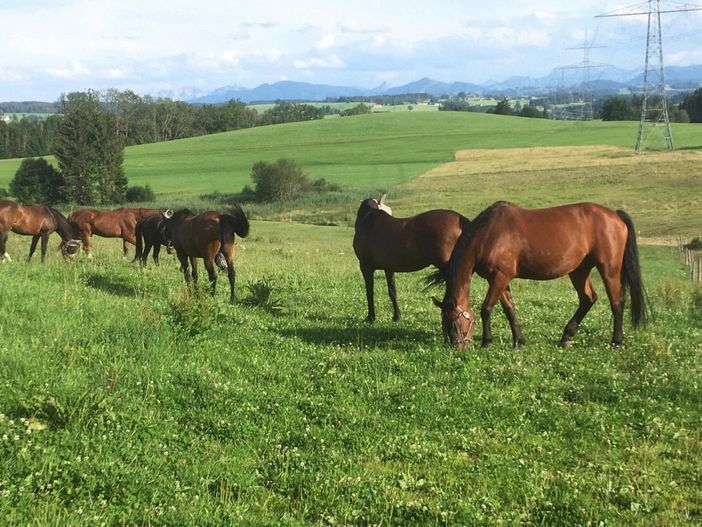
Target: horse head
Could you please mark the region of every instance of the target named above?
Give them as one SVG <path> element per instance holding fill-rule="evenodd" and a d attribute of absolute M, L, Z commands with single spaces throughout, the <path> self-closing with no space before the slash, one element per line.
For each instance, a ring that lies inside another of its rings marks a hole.
<path fill-rule="evenodd" d="M 81 246 L 81 241 L 77 239 L 68 239 L 70 240 L 60 242 L 59 248 L 64 259 L 69 260 L 73 260 L 80 250 Z"/>
<path fill-rule="evenodd" d="M 457 305 L 447 302 L 443 302 L 432 296 L 433 303 L 442 311 L 442 326 L 445 342 L 458 350 L 464 350 L 472 341 L 474 328 L 476 321 L 476 316 L 469 305 L 464 309 Z"/>

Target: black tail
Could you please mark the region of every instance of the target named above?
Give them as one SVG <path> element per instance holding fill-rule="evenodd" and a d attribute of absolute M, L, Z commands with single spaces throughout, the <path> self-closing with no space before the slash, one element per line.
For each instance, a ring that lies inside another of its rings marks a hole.
<path fill-rule="evenodd" d="M 136 246 L 134 261 L 143 261 L 143 220 L 137 223 L 135 231 L 136 241 L 135 248 Z"/>
<path fill-rule="evenodd" d="M 220 220 L 221 238 L 222 244 L 229 243 L 234 239 L 234 234 L 236 234 L 243 238 L 247 236 L 249 232 L 249 222 L 241 207 L 237 204 L 233 204 L 231 208 L 231 214 L 220 214 Z"/>
<path fill-rule="evenodd" d="M 631 311 L 632 323 L 635 328 L 646 324 L 647 315 L 646 310 L 646 295 L 642 281 L 638 250 L 635 229 L 631 217 L 625 212 L 617 209 L 617 213 L 627 227 L 628 233 L 621 275 L 624 290 L 623 295 L 629 288 L 631 299 Z"/>

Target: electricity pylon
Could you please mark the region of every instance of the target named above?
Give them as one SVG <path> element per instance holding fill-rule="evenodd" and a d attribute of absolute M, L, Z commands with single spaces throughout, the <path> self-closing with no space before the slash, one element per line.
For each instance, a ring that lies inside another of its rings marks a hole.
<path fill-rule="evenodd" d="M 661 22 L 661 13 L 671 13 L 702 10 L 702 6 L 690 4 L 677 4 L 681 7 L 661 10 L 660 0 L 649 0 L 644 3 L 629 7 L 626 12 L 614 12 L 597 15 L 597 18 L 608 17 L 648 15 L 648 24 L 644 73 L 642 92 L 642 102 L 640 120 L 636 144 L 636 152 L 640 152 L 648 134 L 663 123 L 663 134 L 668 150 L 674 149 L 668 113 L 663 57 Z"/>
<path fill-rule="evenodd" d="M 580 46 L 565 48 L 568 50 L 583 50 L 583 60 L 581 64 L 560 67 L 561 71 L 571 69 L 579 69 L 583 70 L 582 88 L 583 92 L 582 98 L 583 100 L 580 109 L 580 120 L 592 120 L 593 116 L 592 91 L 591 84 L 591 69 L 595 67 L 604 67 L 605 64 L 594 63 L 590 61 L 590 50 L 594 48 L 604 48 L 605 46 L 594 45 L 592 41 L 588 41 L 586 32 L 584 43 Z"/>

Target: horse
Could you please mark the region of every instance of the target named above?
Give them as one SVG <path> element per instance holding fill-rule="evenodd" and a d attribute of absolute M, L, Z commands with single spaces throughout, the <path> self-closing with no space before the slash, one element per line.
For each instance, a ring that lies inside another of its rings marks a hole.
<path fill-rule="evenodd" d="M 581 203 L 538 209 L 526 209 L 507 202 L 497 202 L 480 213 L 460 237 L 451 256 L 443 301 L 433 300 L 442 312 L 442 327 L 446 341 L 457 349 L 464 349 L 472 340 L 476 317 L 470 306 L 470 284 L 474 273 L 488 280 L 489 287 L 480 312 L 483 326 L 482 345 L 487 347 L 492 341 L 490 317 L 495 303 L 514 277 L 535 280 L 549 280 L 568 275 L 578 295 L 579 306 L 566 325 L 560 340 L 561 347 L 570 345 L 579 325 L 597 299 L 590 278 L 591 269 L 596 268 L 601 276 L 609 299 L 614 328 L 611 344 L 618 347 L 623 341 L 623 314 L 626 289 L 630 292 L 632 325 L 637 328 L 646 323 L 646 300 L 641 274 L 635 230 L 631 217 L 623 210 L 615 211 L 595 203 Z"/>
<path fill-rule="evenodd" d="M 153 248 L 153 261 L 156 266 L 160 266 L 159 258 L 161 246 L 165 246 L 167 250 L 168 254 L 174 254 L 175 250 L 166 237 L 164 232 L 166 219 L 172 215 L 173 211 L 169 209 L 162 214 L 152 215 L 138 222 L 135 230 L 136 242 L 135 261 L 139 261 L 142 266 L 146 266 L 149 254 Z M 222 253 L 218 252 L 215 258 L 215 262 L 220 270 L 226 270 L 228 265 Z"/>
<path fill-rule="evenodd" d="M 6 243 L 9 231 L 19 234 L 33 236 L 27 261 L 30 261 L 41 238 L 41 262 L 44 263 L 50 233 L 57 232 L 62 239 L 59 248 L 65 259 L 73 258 L 80 248 L 80 242 L 67 219 L 57 210 L 49 206 L 41 204 L 27 206 L 3 199 L 0 203 L 0 261 L 12 261 L 6 250 Z"/>
<path fill-rule="evenodd" d="M 119 208 L 115 210 L 103 210 L 86 208 L 75 210 L 69 215 L 68 220 L 79 235 L 83 243 L 84 252 L 91 258 L 91 238 L 93 234 L 104 237 L 121 238 L 123 242 L 123 253 L 126 258 L 128 251 L 128 244 L 136 245 L 135 230 L 138 222 L 150 216 L 161 214 L 158 209 L 138 208 Z"/>
<path fill-rule="evenodd" d="M 365 283 L 368 311 L 366 322 L 373 323 L 375 319 L 374 296 L 374 271 L 381 269 L 385 272 L 388 292 L 393 306 L 393 321 L 400 320 L 400 312 L 397 301 L 395 279 L 395 272 L 414 272 L 433 265 L 439 270 L 430 279 L 440 282 L 447 272 L 449 260 L 455 245 L 461 234 L 470 224 L 470 220 L 464 216 L 451 210 L 432 210 L 407 218 L 393 218 L 382 196 L 381 201 L 371 198 L 362 201 L 357 213 L 353 246 Z M 511 328 L 515 345 L 522 344 L 524 339 L 516 317 L 514 303 L 508 287 L 500 296 L 500 301 Z"/>
<path fill-rule="evenodd" d="M 214 269 L 216 256 L 221 252 L 226 263 L 230 288 L 230 303 L 235 304 L 236 300 L 235 283 L 236 275 L 233 263 L 233 258 L 235 250 L 235 235 L 245 238 L 249 232 L 249 222 L 241 207 L 237 204 L 233 204 L 231 214 L 223 214 L 213 211 L 196 214 L 186 208 L 176 212 L 169 218 L 164 216 L 163 235 L 174 248 L 179 260 L 186 283 L 192 282 L 197 283 L 198 278 L 196 258 L 203 258 L 210 282 L 212 296 L 215 292 L 217 275 Z M 190 262 L 191 272 L 187 269 Z"/>
<path fill-rule="evenodd" d="M 140 262 L 142 266 L 146 265 L 149 254 L 153 247 L 153 260 L 155 265 L 159 267 L 159 256 L 162 245 L 166 247 L 169 254 L 175 252 L 164 235 L 164 224 L 166 220 L 172 213 L 172 211 L 167 211 L 163 214 L 152 215 L 138 222 L 135 229 L 136 245 L 136 249 L 135 260 Z"/>

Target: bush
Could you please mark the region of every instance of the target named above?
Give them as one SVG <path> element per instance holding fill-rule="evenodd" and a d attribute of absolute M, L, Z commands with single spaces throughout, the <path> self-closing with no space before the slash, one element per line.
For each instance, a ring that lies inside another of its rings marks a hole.
<path fill-rule="evenodd" d="M 254 164 L 252 168 L 252 178 L 255 184 L 255 194 L 258 200 L 265 201 L 284 201 L 294 199 L 303 193 L 309 186 L 308 178 L 304 175 L 302 171 L 292 159 L 280 159 L 274 164 L 261 161 Z"/>
<path fill-rule="evenodd" d="M 9 194 L 6 188 L 0 188 L 0 199 L 5 199 L 9 197 Z"/>
<path fill-rule="evenodd" d="M 64 181 L 60 172 L 42 158 L 28 158 L 23 160 L 9 186 L 10 193 L 21 202 L 31 204 L 39 203 L 48 204 L 54 204 L 63 199 L 62 192 Z"/>
<path fill-rule="evenodd" d="M 148 184 L 144 186 L 133 186 L 128 188 L 126 192 L 126 200 L 129 202 L 151 202 L 155 200 L 155 196 L 154 192 Z"/>

